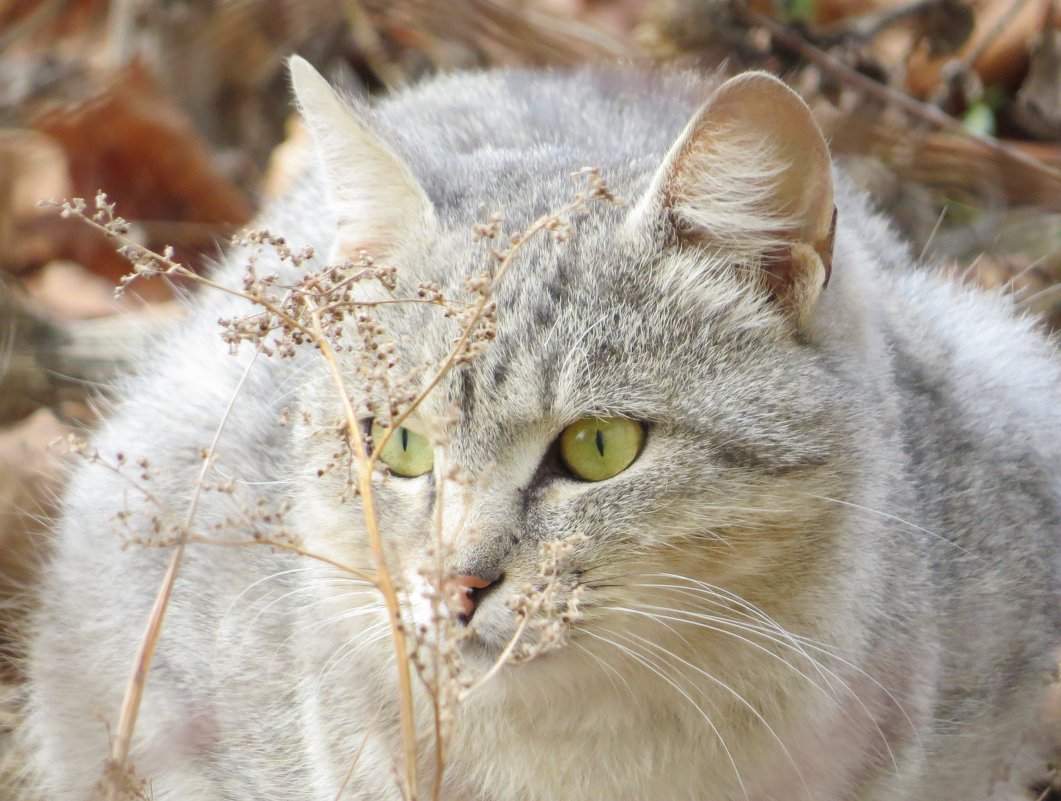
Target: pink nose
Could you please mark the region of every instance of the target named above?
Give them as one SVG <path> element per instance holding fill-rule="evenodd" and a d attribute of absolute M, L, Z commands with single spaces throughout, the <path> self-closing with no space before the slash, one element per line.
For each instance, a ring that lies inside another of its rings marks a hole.
<path fill-rule="evenodd" d="M 489 580 L 475 575 L 457 575 L 450 578 L 445 582 L 444 589 L 447 595 L 457 609 L 460 622 L 465 624 L 469 623 L 474 614 L 478 603 L 487 589 L 497 584 L 499 580 Z"/>

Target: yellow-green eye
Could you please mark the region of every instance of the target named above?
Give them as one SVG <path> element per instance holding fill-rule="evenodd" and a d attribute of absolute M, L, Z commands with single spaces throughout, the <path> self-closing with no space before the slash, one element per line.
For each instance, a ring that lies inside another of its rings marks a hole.
<path fill-rule="evenodd" d="M 424 437 L 403 426 L 394 431 L 378 458 L 395 474 L 404 477 L 417 477 L 430 471 L 433 466 L 434 451 L 429 441 Z M 372 440 L 377 443 L 381 441 L 386 432 L 386 428 L 373 421 L 371 428 Z"/>
<path fill-rule="evenodd" d="M 560 437 L 560 454 L 565 464 L 574 475 L 588 481 L 600 481 L 615 476 L 629 467 L 638 456 L 644 437 L 644 427 L 642 423 L 627 418 L 613 417 L 589 417 L 578 421 L 564 429 Z"/>

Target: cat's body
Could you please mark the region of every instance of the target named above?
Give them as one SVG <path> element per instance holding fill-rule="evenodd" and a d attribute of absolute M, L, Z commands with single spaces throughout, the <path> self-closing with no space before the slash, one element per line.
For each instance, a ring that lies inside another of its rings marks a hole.
<path fill-rule="evenodd" d="M 459 408 L 448 458 L 488 484 L 449 491 L 444 510 L 458 574 L 504 574 L 505 589 L 479 604 L 468 661 L 487 664 L 516 625 L 502 598 L 535 576 L 540 541 L 582 533 L 564 574 L 585 593 L 567 645 L 497 674 L 461 706 L 448 749 L 442 798 L 484 801 L 781 801 L 987 801 L 1013 791 L 1036 744 L 1025 735 L 1061 633 L 1061 372 L 1052 346 L 1000 303 L 912 269 L 908 252 L 840 179 L 834 241 L 830 223 L 833 189 L 806 111 L 762 77 L 733 88 L 681 134 L 706 91 L 688 79 L 643 79 L 624 72 L 566 76 L 513 73 L 445 78 L 380 104 L 373 123 L 401 160 L 336 115 L 324 90 L 296 65 L 296 87 L 321 150 L 331 201 L 315 177 L 266 215 L 264 225 L 292 242 L 343 255 L 362 247 L 397 265 L 401 287 L 436 280 L 450 296 L 485 262 L 468 232 L 482 205 L 503 211 L 510 232 L 563 205 L 574 194 L 567 173 L 592 164 L 631 206 L 589 214 L 563 246 L 532 239 L 498 288 L 498 340 L 443 382 L 411 425 Z M 189 546 L 150 672 L 131 757 L 157 799 L 334 799 L 356 755 L 344 799 L 396 799 L 400 753 L 392 650 L 381 610 L 350 614 L 377 596 L 311 561 L 257 547 Z M 170 550 L 123 546 L 115 513 L 130 508 L 129 528 L 146 536 L 153 510 L 128 480 L 95 465 L 75 471 L 33 631 L 29 732 L 46 798 L 82 800 L 101 773 L 111 728 Z M 286 523 L 311 550 L 360 567 L 372 567 L 357 501 L 341 502 L 341 469 L 316 477 L 337 445 L 309 428 L 334 422 L 339 406 L 323 360 L 309 349 L 292 359 L 256 359 L 218 441 L 219 472 L 236 480 L 236 492 L 203 494 L 193 528 L 204 533 L 258 502 L 292 501 Z M 178 520 L 186 513 L 201 462 L 252 355 L 229 356 L 214 322 L 247 307 L 212 296 L 127 393 L 94 445 L 151 463 L 150 490 Z M 627 471 L 598 484 L 573 481 L 547 455 L 560 430 L 586 415 L 618 415 L 648 422 L 644 449 Z M 423 557 L 440 479 L 392 477 L 377 490 L 381 529 L 411 570 Z M 407 366 L 444 356 L 456 331 L 432 306 L 379 308 Z M 426 798 L 433 761 L 429 707 L 418 695 Z M 753 272 L 760 255 L 781 253 L 770 298 Z M 753 124 L 784 129 L 784 140 L 748 137 L 748 113 L 760 107 Z M 237 252 L 220 280 L 238 284 L 243 262 Z M 312 424 L 275 425 L 285 406 Z"/>

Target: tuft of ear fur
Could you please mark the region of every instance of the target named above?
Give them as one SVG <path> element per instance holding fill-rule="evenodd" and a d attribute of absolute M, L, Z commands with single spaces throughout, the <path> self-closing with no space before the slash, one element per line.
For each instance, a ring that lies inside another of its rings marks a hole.
<path fill-rule="evenodd" d="M 835 216 L 830 156 L 824 137 L 803 100 L 778 79 L 764 72 L 749 72 L 726 81 L 696 113 L 665 158 L 646 194 L 631 213 L 632 225 L 670 226 L 681 244 L 717 248 L 745 262 L 758 263 L 770 292 L 802 325 L 809 317 L 830 277 Z"/>
<path fill-rule="evenodd" d="M 435 213 L 428 197 L 406 164 L 362 123 L 324 78 L 303 58 L 293 55 L 288 62 L 296 101 L 316 149 L 329 192 L 329 198 L 339 218 L 339 233 L 331 258 L 356 259 L 362 250 L 376 257 L 390 252 L 408 236 L 420 236 L 435 227 Z"/>

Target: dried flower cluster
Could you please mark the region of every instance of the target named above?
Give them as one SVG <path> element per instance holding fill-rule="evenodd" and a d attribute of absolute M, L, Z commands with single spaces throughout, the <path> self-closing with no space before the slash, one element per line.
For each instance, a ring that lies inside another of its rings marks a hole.
<path fill-rule="evenodd" d="M 201 449 L 202 468 L 191 506 L 183 518 L 152 490 L 153 467 L 146 461 L 119 454 L 108 460 L 79 441 L 70 442 L 72 451 L 122 477 L 149 508 L 146 522 L 127 508 L 115 512 L 128 534 L 128 545 L 174 548 L 174 554 L 131 679 L 101 786 L 110 798 L 144 797 L 143 785 L 136 780 L 127 754 L 145 677 L 183 549 L 189 542 L 219 545 L 266 545 L 318 559 L 373 582 L 388 608 L 397 661 L 404 749 L 402 786 L 408 799 L 417 797 L 417 738 L 413 729 L 411 676 L 415 673 L 432 698 L 435 713 L 436 797 L 444 767 L 445 744 L 461 701 L 509 663 L 523 661 L 563 643 L 567 625 L 578 616 L 578 589 L 560 586 L 564 556 L 583 539 L 581 535 L 543 544 L 539 575 L 506 603 L 520 619 L 515 635 L 490 669 L 474 674 L 461 659 L 459 643 L 470 631 L 456 622 L 456 598 L 446 589 L 449 577 L 443 568 L 447 553 L 440 514 L 434 520 L 434 567 L 421 570 L 433 612 L 429 623 L 411 631 L 401 606 L 405 589 L 398 571 L 390 568 L 377 523 L 372 488 L 382 475 L 377 457 L 391 435 L 451 370 L 477 357 L 496 336 L 498 308 L 492 296 L 525 242 L 545 230 L 559 243 L 573 236 L 573 219 L 588 212 L 591 200 L 620 204 L 596 169 L 585 169 L 572 176 L 584 184 L 569 204 L 517 233 L 505 234 L 499 213 L 474 226 L 472 237 L 489 245 L 488 267 L 470 275 L 465 284 L 470 301 L 446 299 L 437 283 L 420 283 L 411 297 L 400 297 L 397 268 L 378 263 L 367 253 L 337 265 L 319 265 L 312 247 L 293 248 L 286 239 L 261 229 L 242 231 L 231 242 L 247 255 L 241 288 L 231 288 L 199 275 L 175 260 L 171 247 L 157 253 L 134 241 L 133 228 L 100 191 L 91 210 L 81 197 L 67 202 L 47 201 L 67 217 L 80 218 L 119 243 L 118 251 L 134 265 L 116 291 L 120 294 L 134 280 L 162 276 L 177 277 L 244 298 L 252 311 L 219 320 L 221 338 L 235 351 L 246 342 L 264 357 L 287 359 L 304 347 L 314 348 L 328 364 L 345 408 L 344 418 L 325 430 L 338 438 L 335 454 L 319 475 L 342 466 L 348 470 L 348 488 L 361 496 L 366 530 L 376 561 L 374 575 L 306 551 L 297 535 L 286 528 L 284 508 L 271 508 L 261 501 L 201 531 L 194 516 L 202 492 L 236 493 L 232 480 L 208 480 L 217 457 L 215 443 Z M 395 344 L 373 312 L 374 305 L 393 304 L 432 304 L 456 324 L 452 349 L 438 364 L 401 369 Z M 290 266 L 299 279 L 285 284 L 275 272 L 263 273 L 258 265 L 264 252 Z M 386 428 L 379 441 L 370 441 L 358 422 L 370 416 Z M 471 492 L 470 481 L 453 465 L 441 480 Z M 352 366 L 357 387 L 343 383 Z M 287 410 L 277 424 L 287 425 Z"/>

